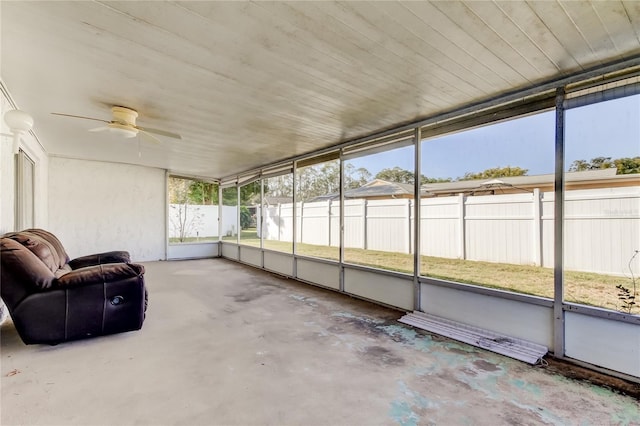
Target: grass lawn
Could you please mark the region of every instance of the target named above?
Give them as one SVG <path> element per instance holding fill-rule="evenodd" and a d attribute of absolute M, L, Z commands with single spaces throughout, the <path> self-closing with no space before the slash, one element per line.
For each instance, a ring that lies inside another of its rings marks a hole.
<path fill-rule="evenodd" d="M 243 244 L 255 245 L 259 246 L 259 239 L 256 232 L 255 228 L 249 228 L 251 229 L 242 230 L 240 237 L 241 239 L 245 239 L 252 242 L 250 243 L 243 241 Z M 223 236 L 221 240 L 226 241 L 236 242 L 238 236 L 234 235 L 232 236 Z"/>
<path fill-rule="evenodd" d="M 554 286 L 554 278 L 553 269 L 527 265 L 506 264 L 434 257 L 421 256 L 421 275 L 430 277 L 550 298 L 553 298 Z M 620 311 L 622 304 L 618 297 L 617 285 L 621 284 L 633 291 L 633 286 L 629 278 L 585 272 L 565 271 L 565 300 L 568 301 Z M 345 248 L 345 262 L 407 273 L 413 273 L 413 255 L 401 253 Z M 339 248 L 297 243 L 297 254 L 328 259 L 339 260 Z M 291 253 L 293 245 L 289 242 L 265 240 L 263 248 Z M 260 243 L 255 230 L 243 230 L 241 236 L 241 244 L 259 247 Z M 635 306 L 631 313 L 640 315 L 640 306 Z"/>
<path fill-rule="evenodd" d="M 201 242 L 214 242 L 218 241 L 218 237 L 216 236 L 206 236 L 204 237 L 187 237 L 182 241 L 180 241 L 180 239 L 176 237 L 169 238 L 169 243 L 172 244 L 186 243 Z"/>

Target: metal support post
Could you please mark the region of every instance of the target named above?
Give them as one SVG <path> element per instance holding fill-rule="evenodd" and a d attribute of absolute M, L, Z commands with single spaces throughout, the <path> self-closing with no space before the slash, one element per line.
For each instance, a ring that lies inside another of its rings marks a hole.
<path fill-rule="evenodd" d="M 415 162 L 414 195 L 414 241 L 413 245 L 414 249 L 414 310 L 421 311 L 421 286 L 419 279 L 421 271 L 420 264 L 421 249 L 420 245 L 421 231 L 420 233 L 421 223 L 421 128 L 416 126 L 414 137 L 414 158 Z"/>
<path fill-rule="evenodd" d="M 339 216 L 339 268 L 340 272 L 339 279 L 339 288 L 341 292 L 345 292 L 344 273 L 344 199 L 344 167 L 343 152 L 341 148 L 340 152 L 339 169 L 339 197 L 340 201 Z"/>
<path fill-rule="evenodd" d="M 556 120 L 555 143 L 555 185 L 554 190 L 555 194 L 554 201 L 554 327 L 553 331 L 554 339 L 554 355 L 560 358 L 564 356 L 565 348 L 565 335 L 563 301 L 564 269 L 563 265 L 564 247 L 563 241 L 564 197 L 564 167 L 565 157 L 564 147 L 565 117 L 564 98 L 565 96 L 564 87 L 559 87 L 556 92 Z"/>

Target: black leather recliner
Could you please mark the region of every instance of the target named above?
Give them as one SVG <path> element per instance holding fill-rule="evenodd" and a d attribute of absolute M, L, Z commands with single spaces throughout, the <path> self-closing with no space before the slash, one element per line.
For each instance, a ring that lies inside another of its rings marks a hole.
<path fill-rule="evenodd" d="M 144 321 L 147 301 L 147 294 L 144 284 L 144 269 L 142 265 L 130 263 L 129 252 L 117 251 L 97 254 L 70 260 L 63 246 L 53 234 L 41 229 L 30 229 L 24 231 L 5 234 L 0 239 L 0 294 L 8 309 L 19 335 L 25 344 L 45 343 L 52 344 L 73 340 L 140 329 Z"/>

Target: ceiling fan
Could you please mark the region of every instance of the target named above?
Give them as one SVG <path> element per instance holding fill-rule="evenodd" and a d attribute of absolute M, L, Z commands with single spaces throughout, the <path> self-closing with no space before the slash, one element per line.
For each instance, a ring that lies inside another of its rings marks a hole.
<path fill-rule="evenodd" d="M 60 113 L 51 113 L 55 115 L 90 120 L 99 121 L 107 124 L 97 128 L 90 129 L 89 131 L 94 132 L 108 131 L 126 138 L 132 138 L 139 134 L 144 136 L 154 142 L 162 142 L 152 134 L 155 134 L 176 139 L 182 139 L 182 135 L 162 130 L 145 127 L 136 126 L 136 120 L 138 113 L 133 109 L 121 106 L 112 106 L 112 121 L 96 118 Z"/>

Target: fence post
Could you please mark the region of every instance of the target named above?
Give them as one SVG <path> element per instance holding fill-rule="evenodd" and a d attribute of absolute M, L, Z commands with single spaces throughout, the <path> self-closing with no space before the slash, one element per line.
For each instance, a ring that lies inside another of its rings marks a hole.
<path fill-rule="evenodd" d="M 458 196 L 458 226 L 459 230 L 458 249 L 458 257 L 461 259 L 466 259 L 466 253 L 465 230 L 465 195 L 461 192 Z"/>
<path fill-rule="evenodd" d="M 278 230 L 278 236 L 277 240 L 280 241 L 282 240 L 282 228 L 281 230 L 282 222 L 282 206 L 279 202 L 278 204 L 277 216 Z"/>
<path fill-rule="evenodd" d="M 367 239 L 367 220 L 368 222 L 367 213 L 367 199 L 363 199 L 363 204 L 362 208 L 363 212 L 363 249 L 367 249 L 368 248 Z"/>
<path fill-rule="evenodd" d="M 407 205 L 408 209 L 406 211 L 407 216 L 406 217 L 406 229 L 408 229 L 408 237 L 406 245 L 407 253 L 411 254 L 413 252 L 412 247 L 413 246 L 412 241 L 412 227 L 411 214 L 412 210 L 411 199 L 407 199 Z"/>
<path fill-rule="evenodd" d="M 327 246 L 331 247 L 331 226 L 332 228 L 331 207 L 332 202 L 330 198 L 328 201 L 327 199 L 327 209 L 328 215 L 327 213 L 328 221 L 327 242 Z"/>
<path fill-rule="evenodd" d="M 541 266 L 542 262 L 542 230 L 541 207 L 540 188 L 534 188 L 532 196 L 533 208 L 533 264 L 536 266 Z"/>
<path fill-rule="evenodd" d="M 300 202 L 300 209 L 299 224 L 300 222 L 299 232 L 296 238 L 297 242 L 303 243 L 303 239 L 304 219 L 304 202 Z M 297 203 L 295 203 L 293 207 L 297 212 Z M 294 228 L 297 228 L 297 221 L 294 221 Z"/>

